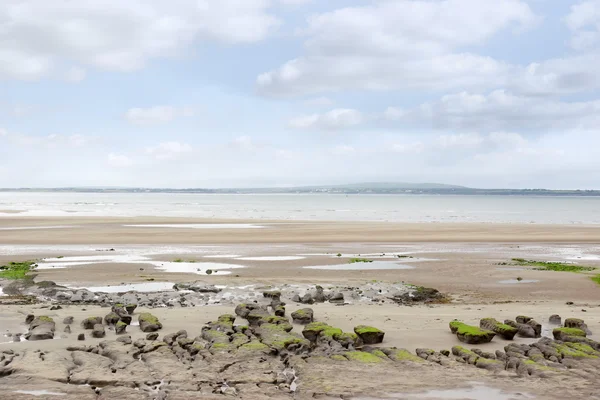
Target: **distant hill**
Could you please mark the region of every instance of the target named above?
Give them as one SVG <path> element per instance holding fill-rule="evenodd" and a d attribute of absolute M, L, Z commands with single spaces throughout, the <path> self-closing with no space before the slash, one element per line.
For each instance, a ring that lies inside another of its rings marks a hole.
<path fill-rule="evenodd" d="M 359 183 L 340 185 L 329 186 L 335 188 L 361 189 L 384 190 L 397 190 L 401 189 L 408 190 L 413 189 L 417 190 L 430 189 L 467 189 L 467 187 L 462 186 L 433 183 L 426 183 L 386 182 L 370 182 L 366 183 Z"/>

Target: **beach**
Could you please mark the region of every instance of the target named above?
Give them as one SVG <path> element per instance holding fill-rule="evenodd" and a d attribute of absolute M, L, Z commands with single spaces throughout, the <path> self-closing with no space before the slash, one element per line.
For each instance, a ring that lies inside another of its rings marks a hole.
<path fill-rule="evenodd" d="M 317 320 L 350 333 L 358 325 L 374 326 L 385 331 L 385 348 L 402 348 L 414 353 L 418 349 L 450 349 L 460 344 L 447 327 L 455 319 L 478 327 L 480 318 L 493 317 L 500 321 L 515 319 L 519 315 L 528 315 L 541 323 L 544 336 L 552 336 L 551 315 L 584 319 L 591 333 L 589 340 L 600 338 L 600 288 L 592 279 L 598 272 L 586 271 L 580 273 L 547 271 L 517 263 L 514 259 L 547 261 L 600 268 L 600 225 L 468 223 L 420 223 L 365 221 L 305 221 L 155 217 L 38 217 L 7 214 L 0 218 L 0 263 L 36 260 L 35 281 L 56 283 L 58 289 L 36 289 L 36 295 L 47 299 L 33 304 L 11 303 L 5 293 L 0 318 L 5 335 L 0 350 L 12 350 L 27 354 L 40 349 L 49 354 L 66 354 L 84 343 L 89 351 L 106 346 L 101 339 L 76 340 L 78 333 L 90 334 L 76 323 L 92 315 L 105 315 L 119 298 L 133 299 L 139 303 L 138 313 L 146 310 L 159 318 L 164 327 L 160 335 L 185 330 L 193 337 L 204 332 L 202 326 L 232 311 L 242 300 L 268 305 L 270 300 L 262 296 L 264 291 L 281 291 L 287 314 L 310 306 Z M 516 382 L 505 369 L 490 373 L 478 368 L 457 367 L 444 362 L 440 370 L 430 365 L 385 370 L 392 375 L 403 378 L 375 384 L 368 374 L 359 378 L 360 365 L 347 364 L 346 373 L 355 380 L 345 384 L 332 376 L 329 382 L 320 381 L 306 371 L 298 380 L 296 398 L 348 396 L 352 398 L 424 398 L 423 390 L 458 390 L 470 399 L 470 393 L 500 391 L 499 399 L 512 399 L 518 392 L 549 399 L 579 395 L 587 386 L 588 376 L 554 376 L 550 379 L 520 377 Z M 27 333 L 23 321 L 27 314 L 48 316 L 56 321 L 56 340 L 12 342 L 11 335 Z M 20 372 L 31 389 L 81 396 L 90 394 L 77 386 L 66 387 L 47 374 L 24 369 Z M 435 288 L 445 295 L 444 302 L 401 304 L 393 300 L 393 291 L 420 287 Z M 331 303 L 299 304 L 291 297 L 311 292 L 319 285 L 328 293 L 343 292 L 346 306 Z M 510 342 L 500 339 L 476 346 L 486 352 L 502 351 L 509 344 L 530 346 L 540 339 L 517 337 Z M 176 290 L 171 286 L 191 282 L 217 287 L 219 293 L 205 295 Z M 13 386 L 21 382 L 17 368 L 13 380 L 3 378 L 3 398 L 25 399 L 32 394 L 17 393 Z M 59 298 L 65 290 L 75 296 L 77 291 L 104 292 L 99 298 L 79 303 Z M 103 393 L 137 397 L 114 388 L 132 384 L 89 381 Z M 265 388 L 249 391 L 241 382 L 234 387 L 248 398 L 279 398 Z M 134 326 L 127 328 L 132 341 L 147 337 Z M 330 374 L 335 365 L 316 363 L 315 370 Z M 61 333 L 67 325 L 61 323 L 66 316 L 73 316 L 76 322 L 69 326 L 70 334 Z M 580 388 L 564 387 L 565 379 L 579 379 Z M 184 398 L 181 386 L 173 385 L 175 394 L 163 398 Z M 146 390 L 143 398 L 159 398 L 160 388 L 154 392 Z M 292 332 L 302 333 L 303 326 L 295 323 Z M 216 356 L 214 351 L 204 358 L 212 364 Z M 300 375 L 301 363 L 289 361 Z M 383 373 L 381 365 L 375 365 L 372 374 Z M 109 325 L 106 338 L 116 339 Z M 423 375 L 432 384 L 422 386 Z M 48 307 L 59 304 L 62 308 L 51 311 Z M 5 292 L 9 290 L 8 281 L 3 282 Z"/>

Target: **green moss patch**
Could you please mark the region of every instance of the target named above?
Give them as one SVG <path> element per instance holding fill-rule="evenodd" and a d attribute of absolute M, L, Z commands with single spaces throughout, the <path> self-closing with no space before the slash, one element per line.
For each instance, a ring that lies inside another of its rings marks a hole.
<path fill-rule="evenodd" d="M 373 260 L 362 258 L 353 258 L 349 259 L 349 261 L 350 264 L 357 263 L 372 263 L 373 261 Z"/>
<path fill-rule="evenodd" d="M 581 266 L 559 262 L 551 262 L 528 260 L 520 258 L 513 258 L 512 261 L 521 266 L 530 266 L 537 267 L 536 270 L 554 271 L 563 272 L 587 272 L 595 270 L 597 268 L 591 267 Z"/>
<path fill-rule="evenodd" d="M 359 351 L 353 351 L 344 353 L 344 355 L 348 360 L 353 361 L 370 364 L 375 363 L 379 363 L 383 362 L 383 359 L 377 356 L 367 352 Z"/>
<path fill-rule="evenodd" d="M 8 279 L 13 280 L 24 279 L 28 277 L 29 272 L 38 265 L 33 261 L 26 261 L 24 262 L 11 262 L 5 265 L 0 266 L 0 278 Z"/>

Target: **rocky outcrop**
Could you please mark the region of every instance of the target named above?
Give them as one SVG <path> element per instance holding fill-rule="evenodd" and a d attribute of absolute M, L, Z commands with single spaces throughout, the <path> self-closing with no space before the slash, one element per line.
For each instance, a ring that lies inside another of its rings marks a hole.
<path fill-rule="evenodd" d="M 584 320 L 576 318 L 569 318 L 564 321 L 564 327 L 567 328 L 574 328 L 579 329 L 585 331 L 587 335 L 592 335 L 592 334 Z"/>
<path fill-rule="evenodd" d="M 451 332 L 456 334 L 458 339 L 463 343 L 472 344 L 480 344 L 489 343 L 495 337 L 496 333 L 488 330 L 484 330 L 477 327 L 465 324 L 459 321 L 454 321 L 450 323 L 450 328 Z"/>
<path fill-rule="evenodd" d="M 491 331 L 502 337 L 503 339 L 508 340 L 513 340 L 514 336 L 518 333 L 518 328 L 513 327 L 509 325 L 503 324 L 493 318 L 485 318 L 480 320 L 480 328 L 486 330 Z"/>
<path fill-rule="evenodd" d="M 51 317 L 45 316 L 41 316 L 33 319 L 30 324 L 28 333 L 23 337 L 30 341 L 49 340 L 54 338 L 55 327 L 55 323 Z"/>
<path fill-rule="evenodd" d="M 584 337 L 584 339 L 587 335 L 585 331 L 581 329 L 575 328 L 557 328 L 553 330 L 553 335 L 556 340 L 559 340 L 564 341 L 570 339 L 568 338 L 574 336 L 577 337 Z"/>

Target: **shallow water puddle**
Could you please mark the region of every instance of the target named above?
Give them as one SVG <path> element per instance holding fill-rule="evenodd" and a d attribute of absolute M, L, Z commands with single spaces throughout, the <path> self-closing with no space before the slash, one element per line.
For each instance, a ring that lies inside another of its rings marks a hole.
<path fill-rule="evenodd" d="M 18 391 L 13 391 L 13 393 L 24 394 L 35 396 L 66 396 L 67 394 L 65 393 L 53 392 L 45 390 L 33 390 L 29 391 L 21 390 L 16 390 Z"/>
<path fill-rule="evenodd" d="M 266 227 L 262 225 L 250 224 L 210 224 L 206 224 L 142 224 L 122 225 L 125 227 L 150 228 L 163 228 L 204 229 L 262 229 Z"/>
<path fill-rule="evenodd" d="M 222 275 L 231 273 L 223 270 L 246 268 L 239 265 L 208 262 L 181 262 L 154 260 L 148 256 L 140 255 L 102 255 L 100 256 L 79 256 L 56 258 L 47 258 L 38 263 L 37 270 L 54 269 L 59 269 L 87 265 L 112 263 L 113 264 L 138 264 L 151 265 L 160 270 L 172 273 L 188 273 L 209 275 L 213 273 Z"/>
<path fill-rule="evenodd" d="M 366 397 L 355 397 L 351 400 L 392 400 L 396 399 L 409 400 L 421 399 L 438 400 L 512 400 L 533 399 L 536 397 L 523 393 L 507 393 L 501 390 L 483 385 L 477 385 L 473 387 L 468 388 L 441 390 L 431 390 L 425 393 L 413 394 L 394 394 L 384 398 Z"/>
<path fill-rule="evenodd" d="M 236 259 L 238 260 L 251 261 L 286 261 L 301 260 L 307 258 L 303 256 L 261 256 L 257 257 L 240 257 Z"/>
<path fill-rule="evenodd" d="M 372 262 L 362 262 L 330 265 L 312 266 L 302 267 L 307 269 L 324 270 L 404 270 L 415 269 L 416 267 L 407 265 L 399 264 L 391 262 L 374 261 Z"/>
<path fill-rule="evenodd" d="M 498 281 L 498 283 L 503 284 L 527 284 L 541 282 L 538 280 L 525 280 L 527 279 L 520 280 L 514 279 L 510 279 L 508 280 L 504 280 Z"/>

